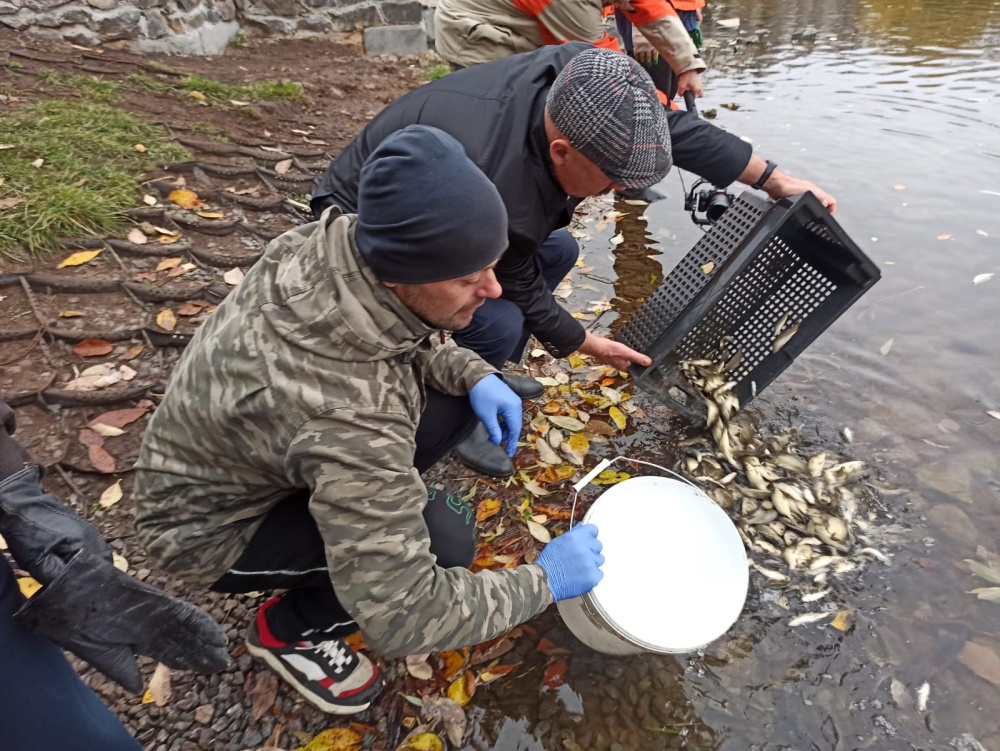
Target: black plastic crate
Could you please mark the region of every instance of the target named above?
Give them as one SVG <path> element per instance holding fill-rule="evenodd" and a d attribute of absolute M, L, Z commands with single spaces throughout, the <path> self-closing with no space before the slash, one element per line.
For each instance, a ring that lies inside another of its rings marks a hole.
<path fill-rule="evenodd" d="M 737 382 L 733 392 L 745 406 L 790 365 L 794 359 L 880 278 L 880 271 L 854 243 L 812 193 L 772 202 L 747 192 L 742 194 L 669 274 L 614 338 L 653 358 L 650 368 L 633 367 L 631 373 L 640 389 L 693 420 L 705 419 L 704 403 L 681 373 L 680 361 L 702 359 L 731 362 L 735 351 L 743 355 L 728 377 Z M 775 353 L 775 327 L 787 314 L 784 330 L 798 324 L 798 331 Z M 733 337 L 727 353 L 719 350 L 724 337 Z"/>

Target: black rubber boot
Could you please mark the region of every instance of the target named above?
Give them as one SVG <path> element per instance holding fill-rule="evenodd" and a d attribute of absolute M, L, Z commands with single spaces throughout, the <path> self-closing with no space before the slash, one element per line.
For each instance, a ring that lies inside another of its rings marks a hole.
<path fill-rule="evenodd" d="M 499 478 L 508 477 L 514 474 L 514 467 L 510 458 L 502 447 L 491 442 L 487 430 L 483 424 L 479 423 L 471 435 L 455 447 L 454 452 L 457 457 L 468 466 L 485 475 Z"/>
<path fill-rule="evenodd" d="M 511 374 L 504 373 L 502 377 L 507 386 L 519 397 L 523 400 L 537 398 L 541 396 L 545 393 L 545 387 L 535 379 Z"/>

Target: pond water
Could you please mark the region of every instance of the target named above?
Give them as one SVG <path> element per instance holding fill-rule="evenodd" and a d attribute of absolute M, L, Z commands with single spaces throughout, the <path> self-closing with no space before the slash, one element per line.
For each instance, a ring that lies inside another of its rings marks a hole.
<path fill-rule="evenodd" d="M 502 750 L 740 749 L 1000 749 L 1000 604 L 979 600 L 969 590 L 993 585 L 968 570 L 978 548 L 1000 553 L 1000 422 L 986 413 L 1000 410 L 1000 358 L 996 333 L 1000 311 L 1000 3 L 983 0 L 897 0 L 893 2 L 742 0 L 710 3 L 705 25 L 709 64 L 701 110 L 717 109 L 717 124 L 752 141 L 758 153 L 837 196 L 839 223 L 882 270 L 883 278 L 753 403 L 772 424 L 792 424 L 816 443 L 869 463 L 872 479 L 888 489 L 876 514 L 893 565 L 872 567 L 864 579 L 835 596 L 850 613 L 847 631 L 820 626 L 788 627 L 789 614 L 775 606 L 775 591 L 753 576 L 747 606 L 731 632 L 700 654 L 614 658 L 584 649 L 550 613 L 538 625 L 572 651 L 567 682 L 559 691 L 538 693 L 539 672 L 476 700 L 472 748 Z M 567 300 L 577 310 L 603 294 L 613 309 L 596 323 L 604 328 L 646 296 L 701 235 L 682 210 L 681 178 L 674 171 L 660 187 L 671 196 L 644 209 L 600 198 L 586 208 L 595 215 L 615 208 L 627 213 L 584 244 L 585 262 L 595 268 Z M 680 420 L 663 419 L 615 450 L 670 462 Z M 608 240 L 621 231 L 627 241 L 615 249 Z M 926 682 L 926 705 L 918 708 L 917 691 Z M 973 278 L 991 272 L 998 276 L 974 285 Z M 717 23 L 739 17 L 738 29 Z M 850 444 L 841 437 L 845 426 L 854 433 Z"/>

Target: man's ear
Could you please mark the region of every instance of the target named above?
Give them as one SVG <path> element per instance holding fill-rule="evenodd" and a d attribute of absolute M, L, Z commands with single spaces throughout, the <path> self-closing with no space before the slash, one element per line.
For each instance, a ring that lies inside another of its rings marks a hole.
<path fill-rule="evenodd" d="M 571 150 L 569 143 L 564 139 L 556 139 L 550 142 L 550 157 L 554 165 L 561 166 L 565 163 Z"/>

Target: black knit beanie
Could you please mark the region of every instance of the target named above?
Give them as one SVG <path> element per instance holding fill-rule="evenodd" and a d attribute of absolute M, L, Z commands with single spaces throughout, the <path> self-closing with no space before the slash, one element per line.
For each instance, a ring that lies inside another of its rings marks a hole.
<path fill-rule="evenodd" d="M 380 281 L 419 284 L 458 278 L 479 271 L 497 260 L 507 247 L 507 212 L 497 189 L 467 156 L 458 141 L 438 128 L 412 124 L 390 136 L 371 153 L 360 171 L 356 244 L 362 256 Z"/>

